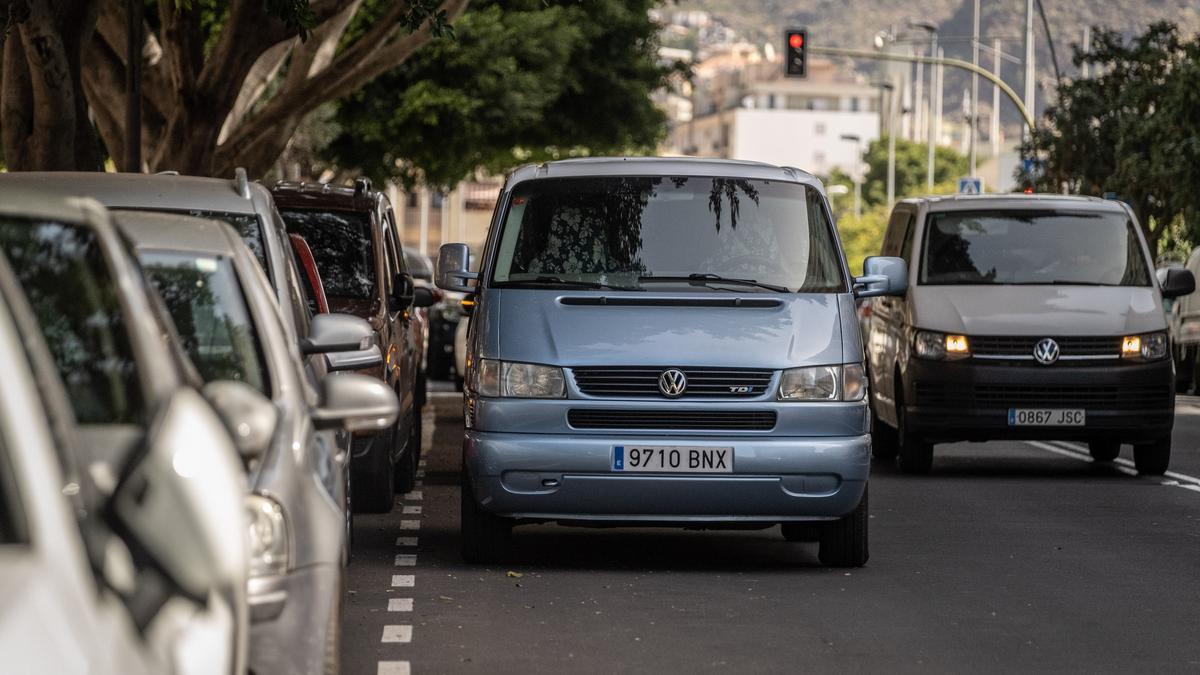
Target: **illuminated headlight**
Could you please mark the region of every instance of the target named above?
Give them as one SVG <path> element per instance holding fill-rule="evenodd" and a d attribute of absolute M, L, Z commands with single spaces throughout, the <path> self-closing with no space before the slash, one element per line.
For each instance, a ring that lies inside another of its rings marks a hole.
<path fill-rule="evenodd" d="M 247 516 L 249 559 L 249 576 L 254 577 L 277 575 L 285 573 L 288 567 L 289 539 L 286 519 L 282 506 L 273 499 L 262 495 L 246 495 L 244 502 Z"/>
<path fill-rule="evenodd" d="M 565 394 L 565 381 L 562 369 L 557 367 L 533 364 L 509 362 L 487 359 L 481 359 L 477 371 L 477 390 L 480 395 L 493 397 L 534 398 L 563 398 Z"/>
<path fill-rule="evenodd" d="M 786 401 L 858 401 L 864 398 L 866 387 L 865 373 L 862 364 L 848 364 L 844 365 L 808 367 L 785 370 L 782 375 L 778 399 Z"/>
<path fill-rule="evenodd" d="M 948 334 L 932 331 L 921 330 L 916 333 L 914 343 L 914 349 L 916 356 L 924 359 L 937 360 L 955 360 L 970 357 L 970 350 L 968 338 L 964 335 Z"/>
<path fill-rule="evenodd" d="M 1122 341 L 1122 358 L 1149 361 L 1163 359 L 1168 355 L 1168 340 L 1165 332 L 1157 332 L 1148 334 L 1125 336 Z"/>

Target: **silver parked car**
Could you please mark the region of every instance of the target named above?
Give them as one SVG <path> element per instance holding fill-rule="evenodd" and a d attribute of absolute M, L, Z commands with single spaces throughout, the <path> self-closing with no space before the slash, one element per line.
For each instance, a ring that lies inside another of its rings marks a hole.
<path fill-rule="evenodd" d="M 837 566 L 859 566 L 867 561 L 867 487 L 870 447 L 862 348 L 854 297 L 903 292 L 906 281 L 899 260 L 870 259 L 865 277 L 849 277 L 821 183 L 804 171 L 748 162 L 624 158 L 562 161 L 517 169 L 505 182 L 478 273 L 469 271 L 466 245 L 443 245 L 437 271 L 441 288 L 474 294 L 475 306 L 467 341 L 462 529 L 463 553 L 470 562 L 502 557 L 515 524 L 541 521 L 760 527 L 781 524 L 788 540 L 819 539 L 821 562 Z"/>
<path fill-rule="evenodd" d="M 61 449 L 76 452 L 72 462 L 95 488 L 95 501 L 82 505 L 103 514 L 129 552 L 107 546 L 99 553 L 105 576 L 124 601 L 138 630 L 154 643 L 169 669 L 186 673 L 240 673 L 245 669 L 248 620 L 245 593 L 246 554 L 243 523 L 245 482 L 235 447 L 215 408 L 199 392 L 201 384 L 182 353 L 173 350 L 173 331 L 102 206 L 91 200 L 68 198 L 0 184 L 0 246 L 29 305 L 35 330 L 41 332 L 78 424 L 78 442 Z M 131 573 L 119 572 L 125 561 L 134 566 Z"/>
<path fill-rule="evenodd" d="M 225 384 L 222 394 L 243 402 L 242 412 L 230 425 L 247 430 L 251 497 L 247 500 L 251 537 L 248 596 L 252 622 L 249 664 L 254 672 L 314 673 L 336 671 L 345 544 L 345 520 L 336 485 L 337 464 L 322 430 L 337 428 L 356 430 L 385 428 L 394 422 L 400 408 L 394 392 L 374 378 L 352 374 L 324 378 L 319 402 L 311 400 L 297 345 L 286 337 L 269 284 L 251 252 L 233 229 L 224 223 L 183 216 L 125 212 L 117 217 L 121 228 L 132 241 L 143 268 L 163 298 L 187 352 L 210 387 Z M 372 334 L 370 325 L 355 316 L 325 314 L 315 317 L 308 341 L 330 352 L 340 346 L 355 349 Z M 228 383 L 236 382 L 267 398 L 248 395 Z M 373 360 L 383 361 L 376 347 Z"/>

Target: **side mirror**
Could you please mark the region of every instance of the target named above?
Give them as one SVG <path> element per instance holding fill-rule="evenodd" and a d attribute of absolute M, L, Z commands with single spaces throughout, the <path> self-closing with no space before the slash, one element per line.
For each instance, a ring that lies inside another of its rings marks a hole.
<path fill-rule="evenodd" d="M 271 445 L 278 422 L 278 410 L 270 400 L 257 390 L 244 382 L 226 380 L 211 382 L 205 385 L 202 393 L 212 406 L 228 431 L 243 461 L 248 461 L 262 456 Z"/>
<path fill-rule="evenodd" d="M 417 287 L 414 292 L 413 306 L 417 308 L 426 308 L 435 304 L 435 299 L 433 290 L 425 287 Z"/>
<path fill-rule="evenodd" d="M 854 279 L 853 288 L 856 297 L 861 298 L 884 296 L 902 296 L 906 293 L 908 284 L 908 276 L 907 265 L 903 259 L 896 257 L 887 257 L 878 256 L 865 258 L 864 263 L 864 275 Z"/>
<path fill-rule="evenodd" d="M 383 430 L 394 423 L 399 413 L 399 401 L 396 393 L 379 379 L 352 373 L 323 378 L 320 405 L 311 415 L 317 429 L 340 429 L 352 432 Z"/>
<path fill-rule="evenodd" d="M 392 296 L 390 300 L 392 311 L 401 311 L 412 306 L 414 299 L 414 290 L 415 286 L 412 276 L 404 272 L 396 274 L 393 280 L 393 285 Z"/>
<path fill-rule="evenodd" d="M 375 368 L 383 365 L 384 361 L 380 347 L 372 344 L 368 349 L 354 351 L 329 353 L 325 355 L 329 372 L 354 371 Z"/>
<path fill-rule="evenodd" d="M 468 246 L 462 243 L 450 243 L 440 246 L 437 268 L 437 286 L 445 290 L 467 293 L 471 293 L 475 291 L 474 283 L 480 276 L 469 271 L 469 262 L 470 254 Z"/>
<path fill-rule="evenodd" d="M 1185 268 L 1164 268 L 1158 270 L 1156 274 L 1164 299 L 1176 298 L 1188 295 L 1195 291 L 1196 283 L 1193 273 Z"/>
<path fill-rule="evenodd" d="M 365 319 L 345 314 L 333 313 L 315 315 L 311 323 L 308 336 L 300 340 L 301 352 L 306 355 L 333 352 L 357 351 L 369 348 L 374 338 L 374 331 Z"/>

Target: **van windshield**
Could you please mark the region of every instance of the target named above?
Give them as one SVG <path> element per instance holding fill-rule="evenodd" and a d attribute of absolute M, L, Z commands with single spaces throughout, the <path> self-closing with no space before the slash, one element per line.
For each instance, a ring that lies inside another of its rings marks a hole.
<path fill-rule="evenodd" d="M 1013 210 L 1009 211 L 953 212 L 932 214 L 928 220 L 920 276 L 921 283 L 932 285 L 1058 285 L 1147 286 L 1151 284 L 1149 271 L 1133 223 L 1125 215 L 1116 213 Z"/>
<path fill-rule="evenodd" d="M 838 251 L 821 194 L 811 187 L 787 182 L 730 178 L 686 177 L 587 177 L 532 180 L 516 186 L 505 214 L 492 281 L 495 286 L 609 288 L 640 290 L 647 288 L 709 292 L 838 292 L 846 289 Z"/>

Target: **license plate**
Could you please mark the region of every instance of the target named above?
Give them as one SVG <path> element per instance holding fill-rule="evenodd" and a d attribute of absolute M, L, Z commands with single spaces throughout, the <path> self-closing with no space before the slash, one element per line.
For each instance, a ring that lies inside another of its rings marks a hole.
<path fill-rule="evenodd" d="M 657 446 L 614 446 L 612 470 L 620 472 L 693 473 L 733 473 L 733 447 Z"/>
<path fill-rule="evenodd" d="M 1086 420 L 1085 409 L 1043 409 L 1011 408 L 1008 412 L 1008 426 L 1085 426 Z"/>

